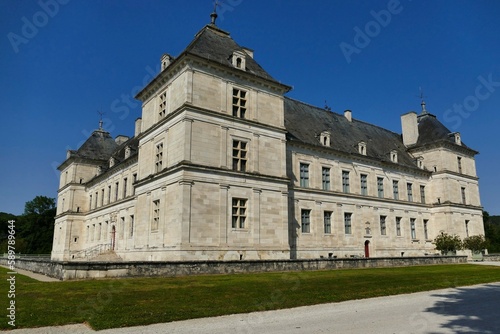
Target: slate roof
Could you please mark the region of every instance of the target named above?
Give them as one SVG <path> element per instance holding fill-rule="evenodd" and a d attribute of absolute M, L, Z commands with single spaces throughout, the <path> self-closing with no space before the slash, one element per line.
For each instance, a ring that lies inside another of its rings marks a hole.
<path fill-rule="evenodd" d="M 449 142 L 455 144 L 454 132 L 452 132 L 437 119 L 436 116 L 429 113 L 421 113 L 417 118 L 418 121 L 419 137 L 415 146 L 425 145 L 431 143 L 442 141 Z M 462 141 L 461 146 L 467 148 L 468 148 Z"/>
<path fill-rule="evenodd" d="M 321 108 L 315 107 L 293 99 L 285 98 L 285 126 L 287 130 L 287 140 L 291 142 L 298 142 L 320 147 L 324 147 L 320 142 L 319 134 L 324 131 L 330 131 L 331 148 L 349 154 L 359 155 L 358 148 L 358 143 L 362 141 L 366 142 L 366 156 L 377 159 L 381 161 L 390 162 L 390 152 L 395 149 L 398 154 L 398 164 L 414 167 L 416 167 L 416 163 L 407 151 L 402 141 L 401 135 L 374 125 L 354 119 L 350 123 L 344 116 Z"/>
<path fill-rule="evenodd" d="M 71 156 L 76 157 L 89 159 L 96 160 L 108 160 L 118 147 L 117 143 L 115 141 L 108 132 L 101 130 L 95 130 L 79 149 L 75 151 L 71 151 Z"/>
<path fill-rule="evenodd" d="M 229 33 L 222 30 L 213 25 L 207 25 L 197 33 L 194 40 L 187 46 L 183 53 L 192 54 L 233 68 L 231 57 L 234 51 L 240 51 L 245 54 L 246 66 L 246 72 L 248 72 L 265 79 L 278 82 L 269 74 L 251 57 L 244 51 L 244 48 L 239 45 L 230 37 Z"/>

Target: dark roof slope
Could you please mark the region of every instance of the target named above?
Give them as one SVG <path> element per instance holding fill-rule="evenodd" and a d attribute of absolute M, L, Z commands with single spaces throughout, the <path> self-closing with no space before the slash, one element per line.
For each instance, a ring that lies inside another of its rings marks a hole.
<path fill-rule="evenodd" d="M 418 117 L 418 124 L 419 136 L 416 145 L 417 146 L 433 143 L 441 141 L 448 141 L 451 143 L 455 144 L 455 139 L 452 132 L 437 119 L 436 116 L 429 113 L 421 113 Z M 467 147 L 462 141 L 462 147 Z"/>
<path fill-rule="evenodd" d="M 207 25 L 197 33 L 195 38 L 187 47 L 184 52 L 192 54 L 210 60 L 215 61 L 221 64 L 232 67 L 231 57 L 234 51 L 240 51 L 244 53 L 246 57 L 246 72 L 248 72 L 265 79 L 278 82 L 270 75 L 251 57 L 244 51 L 244 49 L 233 40 L 228 33 L 212 25 Z"/>
<path fill-rule="evenodd" d="M 366 156 L 383 161 L 390 161 L 390 152 L 395 149 L 398 154 L 398 163 L 403 165 L 416 167 L 414 160 L 408 153 L 402 141 L 401 135 L 371 124 L 353 119 L 350 123 L 344 116 L 327 110 L 305 104 L 299 101 L 288 98 L 285 98 L 285 126 L 288 132 L 288 140 L 295 141 L 317 146 L 322 146 L 319 139 L 320 132 L 329 131 L 330 133 L 331 148 L 349 154 L 358 154 L 358 143 L 362 141 L 366 142 Z"/>
<path fill-rule="evenodd" d="M 108 160 L 118 147 L 117 143 L 115 141 L 108 132 L 101 130 L 95 130 L 89 138 L 85 142 L 77 151 L 72 151 L 71 156 L 95 160 Z"/>

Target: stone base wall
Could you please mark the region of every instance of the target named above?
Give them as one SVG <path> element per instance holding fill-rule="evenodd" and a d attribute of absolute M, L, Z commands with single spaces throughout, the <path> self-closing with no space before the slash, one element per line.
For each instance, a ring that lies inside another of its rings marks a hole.
<path fill-rule="evenodd" d="M 500 261 L 500 254 L 491 254 L 487 255 L 483 255 L 484 262 L 485 261 Z"/>
<path fill-rule="evenodd" d="M 396 267 L 426 265 L 467 263 L 467 256 L 429 256 L 423 257 L 377 258 L 314 259 L 304 260 L 270 260 L 248 261 L 200 261 L 178 262 L 60 262 L 43 259 L 16 259 L 16 268 L 27 270 L 64 280 L 124 277 L 145 277 L 160 276 L 167 277 L 214 274 L 225 274 L 296 271 L 311 270 L 322 270 L 389 267 Z M 6 266 L 7 258 L 0 258 L 0 265 Z"/>

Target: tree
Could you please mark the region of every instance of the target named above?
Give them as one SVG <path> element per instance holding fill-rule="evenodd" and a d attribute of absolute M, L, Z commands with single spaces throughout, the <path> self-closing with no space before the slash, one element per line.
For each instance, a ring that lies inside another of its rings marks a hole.
<path fill-rule="evenodd" d="M 482 251 L 487 248 L 487 241 L 483 235 L 476 235 L 465 238 L 463 241 L 463 247 L 472 251 L 472 253 L 478 253 Z"/>
<path fill-rule="evenodd" d="M 435 245 L 437 250 L 441 251 L 442 254 L 445 255 L 451 252 L 455 252 L 463 248 L 462 242 L 459 236 L 455 235 L 449 235 L 443 232 L 435 238 L 433 242 Z"/>
<path fill-rule="evenodd" d="M 56 207 L 55 200 L 54 198 L 50 198 L 45 196 L 37 196 L 31 201 L 25 202 L 25 206 L 24 215 L 35 214 L 42 214 L 48 210 L 54 209 Z"/>

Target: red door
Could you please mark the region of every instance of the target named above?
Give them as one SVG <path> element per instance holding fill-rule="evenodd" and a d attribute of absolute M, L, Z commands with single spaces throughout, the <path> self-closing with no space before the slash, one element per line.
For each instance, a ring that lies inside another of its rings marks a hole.
<path fill-rule="evenodd" d="M 369 258 L 369 247 L 370 241 L 368 240 L 366 240 L 364 244 L 365 256 L 365 258 Z"/>

